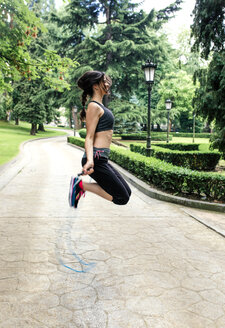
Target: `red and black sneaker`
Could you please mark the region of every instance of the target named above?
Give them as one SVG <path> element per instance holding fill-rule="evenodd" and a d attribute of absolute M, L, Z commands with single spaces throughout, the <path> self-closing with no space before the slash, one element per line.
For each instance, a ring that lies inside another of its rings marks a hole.
<path fill-rule="evenodd" d="M 85 197 L 85 192 L 83 188 L 83 184 L 81 179 L 77 185 L 75 192 L 75 198 L 74 207 L 77 208 L 78 204 L 79 201 L 82 196 Z"/>
<path fill-rule="evenodd" d="M 85 195 L 85 193 L 83 189 L 82 181 L 78 176 L 76 177 L 71 177 L 71 179 L 69 191 L 69 204 L 72 208 L 73 207 L 77 208 L 78 203 L 81 196 L 84 195 Z"/>

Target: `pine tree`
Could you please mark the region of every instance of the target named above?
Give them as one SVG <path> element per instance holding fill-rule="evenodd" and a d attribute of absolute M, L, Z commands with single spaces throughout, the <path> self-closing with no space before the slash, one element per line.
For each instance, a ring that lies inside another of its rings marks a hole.
<path fill-rule="evenodd" d="M 166 63 L 170 49 L 167 47 L 165 37 L 158 35 L 158 32 L 165 21 L 167 21 L 175 11 L 179 10 L 179 5 L 183 2 L 178 0 L 172 5 L 159 12 L 152 11 L 146 14 L 143 10 L 138 10 L 138 4 L 133 3 L 129 0 L 123 1 L 110 1 L 106 0 L 96 1 L 73 1 L 65 8 L 65 12 L 60 18 L 56 15 L 52 18 L 57 20 L 63 29 L 61 46 L 59 47 L 64 49 L 64 53 L 79 60 L 80 68 L 71 72 L 71 80 L 74 84 L 70 91 L 66 92 L 67 100 L 64 96 L 65 103 L 68 103 L 67 99 L 73 99 L 73 105 L 75 104 L 80 108 L 79 92 L 76 86 L 76 81 L 80 74 L 87 70 L 92 69 L 103 71 L 109 74 L 113 80 L 112 93 L 111 100 L 114 101 L 119 95 L 124 102 L 128 102 L 136 94 L 141 101 L 145 97 L 146 92 L 141 69 L 141 65 L 149 56 L 157 58 L 160 73 L 158 79 L 171 65 Z M 108 105 L 109 99 L 105 98 L 105 104 Z M 99 19 L 100 13 L 103 17 L 104 21 Z M 90 12 L 94 13 L 90 16 Z M 70 105 L 72 109 L 72 101 Z M 130 108 L 133 108 L 132 103 Z"/>
<path fill-rule="evenodd" d="M 196 91 L 194 102 L 198 112 L 202 114 L 207 119 L 209 123 L 214 121 L 215 125 L 215 130 L 214 141 L 212 145 L 215 148 L 219 148 L 225 158 L 225 76 L 225 54 L 224 50 L 225 32 L 224 28 L 225 12 L 225 5 L 223 0 L 197 0 L 193 13 L 194 15 L 194 22 L 192 26 L 192 36 L 196 39 L 192 50 L 194 51 L 199 50 L 203 58 L 207 59 L 211 56 L 211 60 L 208 69 L 202 69 L 196 72 L 194 76 L 195 80 L 199 79 L 200 86 Z"/>
<path fill-rule="evenodd" d="M 191 27 L 192 31 L 191 35 L 196 39 L 193 46 L 193 51 L 200 51 L 202 57 L 207 59 L 211 51 L 219 52 L 223 52 L 225 44 L 224 18 L 225 12 L 225 5 L 223 0 L 196 0 L 195 9 L 194 7 L 193 13 L 194 19 L 193 24 Z"/>

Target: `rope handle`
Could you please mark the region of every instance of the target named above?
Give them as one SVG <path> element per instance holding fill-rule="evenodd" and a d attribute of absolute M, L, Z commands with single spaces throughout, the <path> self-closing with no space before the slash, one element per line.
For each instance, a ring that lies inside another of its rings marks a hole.
<path fill-rule="evenodd" d="M 84 171 L 80 172 L 82 173 L 78 173 L 77 177 L 78 175 L 78 177 L 83 175 L 84 173 Z M 88 171 L 94 167 L 91 167 L 87 169 L 89 170 L 86 171 Z"/>

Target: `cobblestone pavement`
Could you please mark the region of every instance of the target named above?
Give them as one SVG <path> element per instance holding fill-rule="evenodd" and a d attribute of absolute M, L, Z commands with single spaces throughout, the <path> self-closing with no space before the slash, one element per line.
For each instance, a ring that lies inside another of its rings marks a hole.
<path fill-rule="evenodd" d="M 225 239 L 188 215 L 180 206 L 151 199 L 132 187 L 132 198 L 126 206 L 117 206 L 89 193 L 81 202 L 77 211 L 68 206 L 68 189 L 71 175 L 80 171 L 80 161 L 83 151 L 67 146 L 65 137 L 27 143 L 24 149 L 23 159 L 27 164 L 0 192 L 1 209 L 0 216 L 0 327 L 9 328 L 130 328 L 225 328 Z M 90 270 L 85 273 L 75 272 L 65 266 L 78 270 Z M 10 169 L 0 177 L 4 180 Z"/>

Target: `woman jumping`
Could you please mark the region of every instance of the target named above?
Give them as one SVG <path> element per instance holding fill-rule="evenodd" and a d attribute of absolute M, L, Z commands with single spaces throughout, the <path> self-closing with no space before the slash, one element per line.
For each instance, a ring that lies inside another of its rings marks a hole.
<path fill-rule="evenodd" d="M 112 138 L 114 121 L 114 117 L 111 111 L 102 104 L 103 96 L 108 94 L 112 83 L 110 78 L 105 73 L 97 71 L 88 71 L 79 78 L 78 85 L 83 91 L 82 100 L 83 109 L 81 113 L 81 119 L 86 121 L 86 128 L 87 132 L 85 142 L 85 152 L 82 159 L 83 175 L 90 175 L 97 183 L 87 183 L 76 177 L 72 177 L 70 186 L 69 199 L 70 206 L 77 208 L 79 200 L 83 194 L 87 191 L 94 193 L 118 205 L 125 205 L 129 200 L 131 193 L 130 187 L 122 177 L 108 162 L 110 151 L 110 146 Z M 88 105 L 86 112 L 85 108 L 85 104 L 87 100 L 87 96 L 90 96 L 91 100 Z"/>

